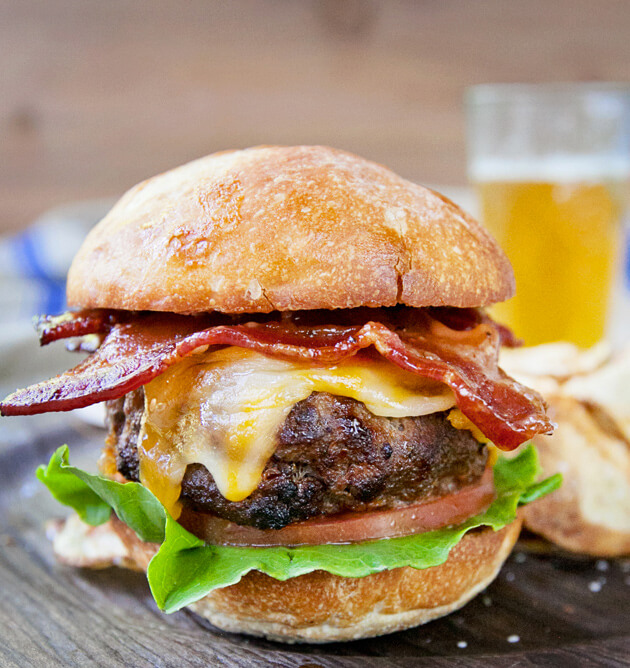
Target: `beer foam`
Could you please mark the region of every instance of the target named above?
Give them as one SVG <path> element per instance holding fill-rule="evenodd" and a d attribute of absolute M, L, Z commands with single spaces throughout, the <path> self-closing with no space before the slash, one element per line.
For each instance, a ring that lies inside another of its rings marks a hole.
<path fill-rule="evenodd" d="M 610 157 L 582 155 L 553 155 L 540 158 L 536 157 L 513 158 L 509 157 L 495 158 L 494 157 L 478 159 L 471 164 L 469 170 L 471 179 L 476 182 L 487 182 L 494 181 L 571 183 L 582 182 L 600 182 L 604 180 L 622 180 L 630 178 L 630 156 L 619 155 Z"/>

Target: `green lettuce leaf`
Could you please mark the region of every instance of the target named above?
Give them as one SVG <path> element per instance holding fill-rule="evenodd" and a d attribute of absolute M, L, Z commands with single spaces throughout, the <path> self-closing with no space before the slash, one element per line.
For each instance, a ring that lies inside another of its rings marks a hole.
<path fill-rule="evenodd" d="M 96 524 L 106 521 L 109 516 L 109 507 L 144 540 L 161 543 L 160 549 L 150 562 L 147 573 L 151 589 L 158 606 L 168 612 L 173 612 L 201 598 L 214 589 L 236 583 L 250 570 L 257 570 L 281 581 L 316 570 L 324 570 L 340 576 L 363 577 L 376 572 L 406 566 L 422 569 L 438 565 L 446 561 L 450 551 L 468 531 L 485 525 L 497 531 L 514 520 L 518 506 L 541 497 L 557 488 L 562 480 L 559 474 L 537 483 L 540 472 L 536 450 L 530 445 L 513 458 L 500 457 L 494 469 L 496 499 L 486 511 L 457 526 L 410 536 L 354 544 L 264 548 L 216 546 L 208 545 L 188 532 L 169 516 L 159 502 L 148 490 L 137 483 L 120 484 L 69 466 L 67 446 L 60 448 L 53 456 L 47 468 L 40 467 L 37 475 L 59 501 L 74 508 L 87 523 Z"/>
<path fill-rule="evenodd" d="M 84 522 L 94 526 L 104 523 L 110 518 L 112 508 L 120 519 L 133 529 L 143 541 L 161 543 L 164 539 L 166 512 L 163 506 L 149 490 L 137 482 L 119 483 L 98 475 L 90 474 L 78 468 L 69 465 L 69 453 L 67 445 L 63 445 L 53 454 L 47 467 L 41 465 L 36 472 L 37 478 L 47 486 L 54 498 L 63 504 L 72 507 Z"/>

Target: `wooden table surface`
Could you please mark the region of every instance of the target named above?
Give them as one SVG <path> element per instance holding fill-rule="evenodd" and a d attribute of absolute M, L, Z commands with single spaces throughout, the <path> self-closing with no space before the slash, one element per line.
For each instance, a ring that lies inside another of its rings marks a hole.
<path fill-rule="evenodd" d="M 462 95 L 467 85 L 485 81 L 629 80 L 630 71 L 630 4 L 625 0 L 530 0 L 521 3 L 502 0 L 399 0 L 233 0 L 229 3 L 209 0 L 0 0 L 0 233 L 21 228 L 50 206 L 85 198 L 117 195 L 140 179 L 213 150 L 264 143 L 324 143 L 349 149 L 384 163 L 413 180 L 459 184 L 465 183 Z"/>

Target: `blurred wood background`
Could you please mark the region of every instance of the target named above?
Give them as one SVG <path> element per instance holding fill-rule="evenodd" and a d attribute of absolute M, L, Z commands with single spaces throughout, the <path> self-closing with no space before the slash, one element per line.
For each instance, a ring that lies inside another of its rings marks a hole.
<path fill-rule="evenodd" d="M 48 207 L 78 199 L 116 195 L 146 176 L 215 150 L 264 143 L 324 143 L 345 148 L 386 164 L 409 178 L 423 182 L 465 183 L 463 92 L 469 84 L 493 81 L 629 80 L 630 76 L 630 3 L 626 0 L 417 0 L 234 0 L 227 2 L 204 0 L 0 0 L 0 233 L 21 228 Z"/>

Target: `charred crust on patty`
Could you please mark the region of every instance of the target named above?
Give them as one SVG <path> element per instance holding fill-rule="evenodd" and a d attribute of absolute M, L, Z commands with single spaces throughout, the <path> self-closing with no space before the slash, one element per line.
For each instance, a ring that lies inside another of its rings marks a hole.
<path fill-rule="evenodd" d="M 314 393 L 294 406 L 278 432 L 276 449 L 263 471 L 261 482 L 255 491 L 243 501 L 230 502 L 221 495 L 211 474 L 200 464 L 189 465 L 183 478 L 181 500 L 191 510 L 210 513 L 239 524 L 264 529 L 279 529 L 289 524 L 318 516 L 354 511 L 385 509 L 446 495 L 479 480 L 486 466 L 487 449 L 466 430 L 455 429 L 446 418 L 448 411 L 418 417 L 392 418 L 375 416 L 360 401 L 321 392 Z M 144 405 L 143 390 L 136 390 L 122 399 L 107 402 L 108 422 L 118 470 L 127 480 L 139 480 L 137 442 Z"/>
<path fill-rule="evenodd" d="M 140 431 L 142 418 L 144 411 L 144 390 L 140 388 L 127 394 L 120 398 L 106 402 L 106 425 L 109 431 L 108 441 L 114 444 L 116 467 L 118 471 L 125 479 L 135 481 L 139 480 L 139 463 L 137 447 L 138 435 Z"/>

